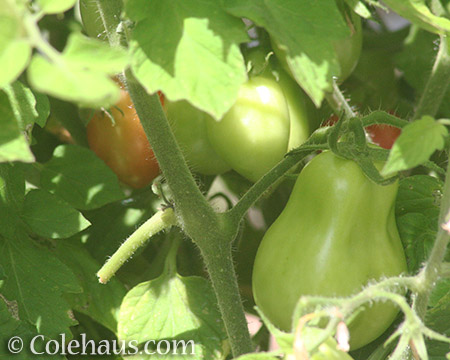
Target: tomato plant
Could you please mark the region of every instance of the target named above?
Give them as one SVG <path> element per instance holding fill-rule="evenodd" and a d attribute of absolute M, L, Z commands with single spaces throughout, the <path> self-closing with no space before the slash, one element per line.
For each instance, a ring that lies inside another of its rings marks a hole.
<path fill-rule="evenodd" d="M 362 47 L 362 26 L 360 17 L 350 9 L 347 6 L 342 0 L 336 0 L 342 15 L 347 23 L 350 34 L 351 35 L 346 38 L 334 41 L 333 46 L 340 68 L 340 72 L 338 77 L 338 82 L 343 82 L 352 72 L 355 68 L 358 62 Z M 277 42 L 272 40 L 272 47 L 280 63 L 287 72 L 292 76 L 292 73 L 286 60 L 287 54 Z"/>
<path fill-rule="evenodd" d="M 212 145 L 218 155 L 222 158 L 236 171 L 251 181 L 256 181 L 282 159 L 288 148 L 290 127 L 289 109 L 282 89 L 275 79 L 264 76 L 255 76 L 242 85 L 236 102 L 220 121 L 207 121 L 208 135 Z"/>
<path fill-rule="evenodd" d="M 365 130 L 371 141 L 375 144 L 385 149 L 391 149 L 394 143 L 401 133 L 401 129 L 391 125 L 383 124 L 374 124 L 366 127 Z M 332 126 L 337 122 L 338 118 L 336 115 L 332 115 L 328 120 L 324 122 L 323 126 Z"/>
<path fill-rule="evenodd" d="M 281 329 L 290 331 L 294 308 L 300 295 L 348 296 L 361 290 L 369 282 L 387 276 L 398 275 L 406 271 L 405 257 L 395 221 L 394 205 L 398 184 L 383 186 L 371 182 L 354 161 L 342 159 L 330 152 L 324 152 L 314 158 L 301 172 L 286 207 L 264 236 L 256 256 L 253 275 L 253 287 L 256 304 Z M 397 315 L 398 309 L 389 304 L 376 303 L 365 310 L 349 323 L 351 349 L 364 346 L 385 331 Z"/>
<path fill-rule="evenodd" d="M 448 319 L 450 284 L 449 222 L 450 204 L 449 150 L 450 86 L 449 19 L 447 1 L 392 0 L 374 1 L 339 0 L 317 1 L 237 0 L 130 1 L 116 0 L 4 0 L 0 9 L 0 341 L 0 359 L 25 349 L 17 358 L 31 360 L 33 343 L 48 356 L 78 358 L 86 338 L 100 356 L 128 359 L 140 351 L 139 358 L 184 357 L 212 360 L 337 359 L 443 359 L 448 357 L 450 334 Z M 334 126 L 318 126 L 333 113 L 342 119 Z M 112 79 L 121 78 L 122 87 Z"/>
<path fill-rule="evenodd" d="M 122 182 L 134 188 L 141 188 L 149 184 L 159 173 L 159 166 L 152 150 L 128 92 L 127 92 L 121 84 L 121 96 L 119 102 L 107 112 L 105 111 L 96 111 L 87 126 L 87 137 L 89 146 L 116 174 Z"/>
<path fill-rule="evenodd" d="M 207 175 L 214 175 L 223 173 L 231 169 L 229 165 L 220 157 L 217 154 L 211 144 L 207 134 L 207 122 L 214 121 L 209 115 L 192 106 L 185 101 L 174 102 L 166 101 L 165 106 L 166 113 L 174 134 L 188 163 L 192 168 L 196 172 Z"/>

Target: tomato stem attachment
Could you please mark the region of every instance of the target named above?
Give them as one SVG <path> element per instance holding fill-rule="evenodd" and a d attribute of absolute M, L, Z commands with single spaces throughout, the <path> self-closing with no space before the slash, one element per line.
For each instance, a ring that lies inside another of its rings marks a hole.
<path fill-rule="evenodd" d="M 123 264 L 141 247 L 145 245 L 150 238 L 157 233 L 170 227 L 177 224 L 176 218 L 172 208 L 167 208 L 156 213 L 136 230 L 119 248 L 97 273 L 100 283 L 106 284 Z"/>

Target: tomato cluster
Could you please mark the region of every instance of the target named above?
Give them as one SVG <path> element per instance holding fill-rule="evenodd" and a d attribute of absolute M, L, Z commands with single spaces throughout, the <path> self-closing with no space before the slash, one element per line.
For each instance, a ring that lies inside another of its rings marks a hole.
<path fill-rule="evenodd" d="M 357 292 L 370 281 L 399 274 L 406 270 L 405 257 L 395 222 L 393 207 L 398 185 L 381 186 L 369 181 L 355 161 L 339 158 L 331 152 L 323 152 L 310 161 L 299 175 L 287 205 L 265 234 L 257 253 L 253 271 L 252 286 L 256 304 L 275 325 L 286 331 L 292 330 L 292 317 L 296 303 L 302 295 L 347 297 Z M 191 170 L 206 175 L 218 175 L 232 169 L 252 182 L 256 182 L 282 159 L 288 151 L 301 145 L 310 134 L 311 126 L 304 93 L 292 78 L 286 54 L 278 43 L 272 40 L 272 46 L 277 59 L 269 63 L 259 50 L 246 54 L 262 70 L 252 74 L 240 88 L 235 103 L 218 122 L 186 101 L 169 101 L 160 93 L 160 99 L 176 140 Z M 158 175 L 159 168 L 129 95 L 121 85 L 121 100 L 108 111 L 97 111 L 86 128 L 90 147 L 117 175 L 122 182 L 134 188 L 144 187 Z M 390 325 L 397 314 L 397 309 L 387 304 L 376 304 L 366 307 L 349 322 L 351 348 L 356 349 L 375 339 Z M 362 45 L 361 19 L 340 0 L 336 0 L 349 29 L 350 37 L 333 43 L 341 71 L 335 75 L 341 83 L 349 76 L 357 64 Z M 372 125 L 364 129 L 372 142 L 389 150 L 400 133 L 400 129 L 387 125 Z M 346 354 L 334 349 L 335 345 L 331 339 L 322 345 L 321 355 L 339 359 L 351 358 Z M 334 115 L 324 125 L 332 125 L 338 120 Z"/>

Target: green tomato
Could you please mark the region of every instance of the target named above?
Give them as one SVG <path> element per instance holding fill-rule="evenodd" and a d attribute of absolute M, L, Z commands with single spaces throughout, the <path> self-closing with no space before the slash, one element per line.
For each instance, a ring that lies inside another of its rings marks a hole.
<path fill-rule="evenodd" d="M 234 170 L 254 183 L 282 159 L 286 152 L 288 147 L 290 127 L 289 112 L 288 106 L 282 89 L 275 79 L 264 76 L 255 76 L 241 86 L 236 102 L 220 121 L 207 121 L 208 136 L 214 149 Z"/>
<path fill-rule="evenodd" d="M 186 101 L 171 102 L 165 99 L 164 108 L 173 132 L 187 162 L 191 167 L 193 171 L 206 175 L 214 175 L 223 173 L 231 169 L 229 165 L 217 154 L 211 145 L 207 135 L 206 123 L 215 121 L 208 114 L 192 106 Z"/>
<path fill-rule="evenodd" d="M 337 59 L 340 66 L 340 72 L 338 77 L 337 75 L 338 82 L 341 83 L 352 73 L 358 62 L 362 47 L 362 29 L 360 17 L 346 6 L 342 1 L 338 0 L 337 3 L 348 25 L 350 32 L 350 36 L 346 38 L 340 39 L 333 42 L 333 46 L 336 53 Z M 293 77 L 292 71 L 290 69 L 287 60 L 287 52 L 273 39 L 270 40 L 275 54 L 283 68 Z"/>
<path fill-rule="evenodd" d="M 283 90 L 288 107 L 290 120 L 290 132 L 288 146 L 288 150 L 291 150 L 303 144 L 308 138 L 311 132 L 308 119 L 307 98 L 303 91 L 298 85 L 286 72 L 281 69 L 278 70 L 279 79 L 279 83 Z"/>
<path fill-rule="evenodd" d="M 339 158 L 331 152 L 323 152 L 308 163 L 299 175 L 286 207 L 264 236 L 256 256 L 253 274 L 253 289 L 256 304 L 275 325 L 288 332 L 291 328 L 293 311 L 299 298 L 304 295 L 339 297 L 355 294 L 370 281 L 385 277 L 398 275 L 407 270 L 405 256 L 395 222 L 394 205 L 398 187 L 397 183 L 385 186 L 378 185 L 369 180 L 354 161 Z M 376 303 L 362 311 L 349 325 L 351 350 L 356 349 L 374 340 L 388 328 L 398 313 L 398 309 L 390 303 Z"/>

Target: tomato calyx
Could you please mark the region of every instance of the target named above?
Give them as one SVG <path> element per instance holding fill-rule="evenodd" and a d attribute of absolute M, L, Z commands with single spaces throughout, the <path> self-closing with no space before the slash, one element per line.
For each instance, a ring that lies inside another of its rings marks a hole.
<path fill-rule="evenodd" d="M 387 124 L 374 124 L 365 127 L 365 131 L 369 140 L 374 144 L 379 146 L 384 149 L 390 150 L 398 137 L 399 137 L 401 133 L 401 129 L 397 127 Z M 338 120 L 338 116 L 333 113 L 321 126 L 332 126 L 336 124 Z"/>

